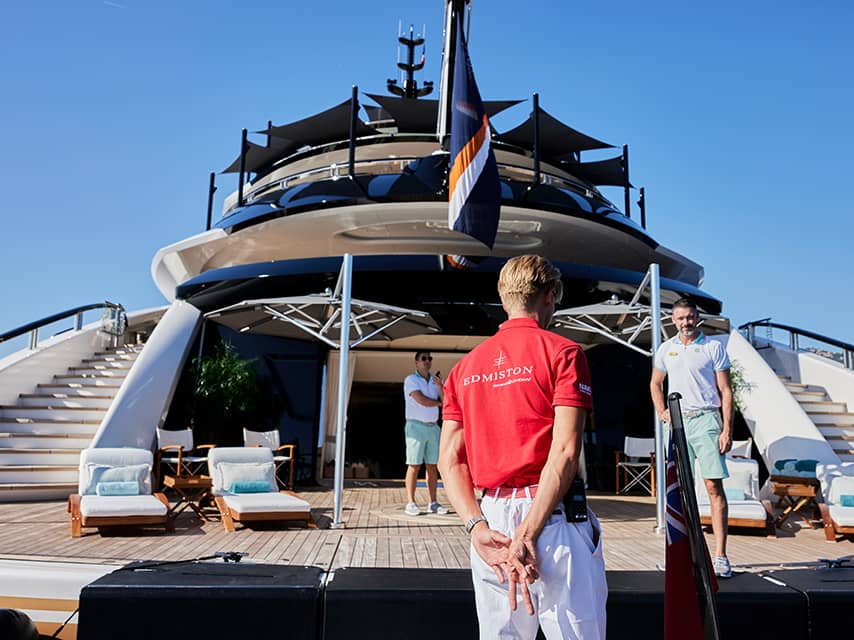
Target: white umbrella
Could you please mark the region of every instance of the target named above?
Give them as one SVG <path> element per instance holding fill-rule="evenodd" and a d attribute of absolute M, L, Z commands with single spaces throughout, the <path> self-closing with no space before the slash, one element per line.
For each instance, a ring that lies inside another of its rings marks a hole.
<path fill-rule="evenodd" d="M 427 312 L 356 299 L 352 299 L 352 255 L 345 253 L 336 288 L 318 294 L 242 301 L 207 313 L 205 317 L 238 331 L 285 337 L 304 337 L 308 335 L 340 351 L 334 489 L 335 494 L 333 527 L 343 527 L 341 519 L 343 484 L 343 465 L 346 430 L 345 393 L 349 350 L 367 340 L 375 339 L 388 341 L 415 335 L 438 332 L 439 328 Z"/>

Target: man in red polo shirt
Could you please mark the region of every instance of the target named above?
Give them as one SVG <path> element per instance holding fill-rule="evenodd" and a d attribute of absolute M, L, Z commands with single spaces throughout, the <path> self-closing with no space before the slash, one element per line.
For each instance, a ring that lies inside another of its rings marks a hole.
<path fill-rule="evenodd" d="M 548 638 L 604 639 L 607 590 L 598 521 L 589 509 L 585 522 L 568 522 L 562 501 L 576 474 L 585 418 L 592 405 L 589 371 L 583 350 L 575 343 L 547 330 L 562 294 L 560 272 L 545 258 L 529 255 L 510 259 L 499 274 L 498 291 L 509 318 L 495 335 L 474 349 L 454 367 L 446 381 L 439 465 L 448 498 L 471 534 L 471 562 L 481 638 L 534 638 L 540 625 Z M 527 612 L 516 607 L 518 586 Z M 475 486 L 482 497 L 479 505 L 473 490 Z"/>

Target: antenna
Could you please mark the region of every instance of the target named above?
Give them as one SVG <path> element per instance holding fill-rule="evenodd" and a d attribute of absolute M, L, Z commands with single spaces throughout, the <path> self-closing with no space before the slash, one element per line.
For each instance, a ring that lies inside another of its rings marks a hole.
<path fill-rule="evenodd" d="M 399 23 L 398 40 L 398 59 L 397 66 L 400 70 L 401 81 L 389 79 L 386 84 L 389 92 L 400 97 L 414 99 L 427 95 L 433 91 L 433 83 L 425 80 L 423 88 L 419 88 L 414 76 L 415 72 L 423 69 L 426 61 L 426 48 L 424 35 L 414 33 L 414 26 L 410 24 L 408 36 L 401 33 L 401 27 Z M 422 54 L 419 61 L 415 62 L 415 51 L 417 47 L 422 47 Z M 400 44 L 406 48 L 405 62 L 401 62 Z"/>

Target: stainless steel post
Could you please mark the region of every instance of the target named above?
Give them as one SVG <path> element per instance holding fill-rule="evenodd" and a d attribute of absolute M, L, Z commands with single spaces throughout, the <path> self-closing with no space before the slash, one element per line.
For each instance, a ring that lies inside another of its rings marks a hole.
<path fill-rule="evenodd" d="M 339 370 L 336 431 L 336 446 L 334 484 L 334 507 L 333 528 L 342 528 L 344 524 L 341 519 L 343 490 L 346 427 L 346 387 L 348 372 L 349 338 L 352 276 L 352 254 L 344 254 L 341 275 L 343 286 L 341 308 L 341 327 L 339 345 Z"/>
<path fill-rule="evenodd" d="M 663 425 L 655 413 L 654 418 L 655 460 L 656 514 L 656 526 L 655 531 L 660 534 L 665 533 L 666 485 L 664 443 L 664 430 Z M 650 293 L 651 330 L 652 334 L 651 345 L 653 361 L 662 341 L 661 332 L 661 298 L 659 265 L 655 263 L 649 265 Z"/>
<path fill-rule="evenodd" d="M 34 351 L 37 347 L 38 343 L 38 328 L 34 328 L 36 329 L 31 330 L 29 336 L 29 349 Z"/>

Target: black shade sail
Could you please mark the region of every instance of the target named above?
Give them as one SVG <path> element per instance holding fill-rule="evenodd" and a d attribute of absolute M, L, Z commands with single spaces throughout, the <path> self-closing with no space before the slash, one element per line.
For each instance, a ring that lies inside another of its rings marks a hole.
<path fill-rule="evenodd" d="M 438 113 L 438 100 L 421 100 L 372 94 L 365 94 L 380 105 L 394 120 L 399 131 L 409 133 L 436 133 Z M 522 102 L 521 100 L 506 100 L 502 101 L 484 101 L 485 114 L 490 118 L 510 107 Z"/>
<path fill-rule="evenodd" d="M 255 172 L 271 165 L 276 161 L 289 155 L 295 151 L 300 145 L 288 140 L 273 139 L 270 147 L 256 144 L 247 140 L 247 150 L 245 168 L 246 172 Z M 237 173 L 240 169 L 240 155 L 225 169 L 221 173 L 225 174 L 230 173 Z"/>
<path fill-rule="evenodd" d="M 292 123 L 273 127 L 259 132 L 296 143 L 297 147 L 307 146 L 314 146 L 339 141 L 348 140 L 350 136 L 350 99 L 320 113 Z M 357 120 L 355 136 L 360 137 L 377 134 L 376 130 L 364 124 L 361 120 Z"/>
<path fill-rule="evenodd" d="M 568 172 L 577 177 L 598 186 L 625 186 L 626 180 L 623 163 L 621 155 L 613 158 L 598 161 L 586 162 L 565 161 L 561 164 Z"/>
<path fill-rule="evenodd" d="M 554 158 L 564 157 L 571 153 L 587 150 L 611 148 L 614 146 L 586 135 L 561 122 L 540 108 L 539 113 L 539 128 L 540 150 L 542 156 Z M 497 136 L 499 140 L 526 149 L 533 149 L 534 116 L 533 111 L 527 120 L 513 129 Z"/>

